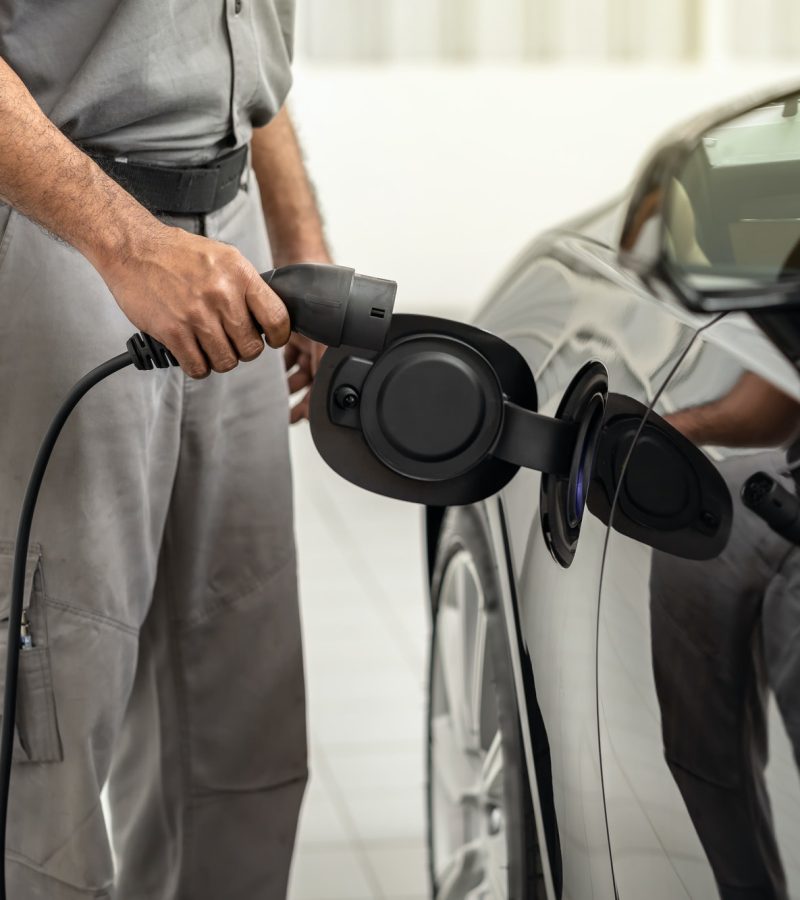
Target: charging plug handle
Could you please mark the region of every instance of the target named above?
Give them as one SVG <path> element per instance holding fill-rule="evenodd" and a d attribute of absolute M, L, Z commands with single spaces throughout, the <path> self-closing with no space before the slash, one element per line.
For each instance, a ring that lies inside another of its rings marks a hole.
<path fill-rule="evenodd" d="M 289 313 L 292 330 L 331 347 L 345 345 L 367 350 L 383 350 L 390 324 L 397 287 L 396 282 L 358 274 L 352 268 L 321 264 L 295 264 L 274 269 L 262 274 L 262 278 L 283 301 Z"/>

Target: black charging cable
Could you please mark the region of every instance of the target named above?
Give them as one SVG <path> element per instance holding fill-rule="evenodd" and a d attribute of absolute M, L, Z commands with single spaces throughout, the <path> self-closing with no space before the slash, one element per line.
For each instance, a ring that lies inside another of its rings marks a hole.
<path fill-rule="evenodd" d="M 131 365 L 140 370 L 170 367 L 178 363 L 163 345 L 144 334 L 136 334 L 127 343 L 127 352 L 108 360 L 90 372 L 76 383 L 56 413 L 39 448 L 28 483 L 24 498 L 18 526 L 13 563 L 11 592 L 9 607 L 6 670 L 3 703 L 2 730 L 0 734 L 0 850 L 2 854 L 0 865 L 0 900 L 6 900 L 5 851 L 16 712 L 18 678 L 27 555 L 36 503 L 50 458 L 64 425 L 79 402 L 92 388 L 111 375 Z"/>

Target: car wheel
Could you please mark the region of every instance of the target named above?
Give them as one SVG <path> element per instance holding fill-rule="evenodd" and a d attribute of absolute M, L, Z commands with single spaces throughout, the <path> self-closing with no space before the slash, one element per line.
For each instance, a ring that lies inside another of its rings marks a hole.
<path fill-rule="evenodd" d="M 428 689 L 428 833 L 430 869 L 434 896 L 440 900 L 538 900 L 546 897 L 521 739 L 518 710 L 502 605 L 489 538 L 480 513 L 473 507 L 448 512 L 440 537 L 432 584 L 433 620 Z"/>

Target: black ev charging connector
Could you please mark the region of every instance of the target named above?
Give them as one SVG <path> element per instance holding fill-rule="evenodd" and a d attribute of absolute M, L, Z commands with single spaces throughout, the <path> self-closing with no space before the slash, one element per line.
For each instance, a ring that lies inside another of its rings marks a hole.
<path fill-rule="evenodd" d="M 744 504 L 755 513 L 774 531 L 792 544 L 800 545 L 800 499 L 767 473 L 759 471 L 750 476 L 745 482 L 741 490 L 741 496 Z"/>
<path fill-rule="evenodd" d="M 353 269 L 330 265 L 300 264 L 271 270 L 261 275 L 287 306 L 293 330 L 329 346 L 339 347 L 342 343 L 372 351 L 382 350 L 390 325 L 397 285 L 391 281 L 357 274 Z M 74 386 L 56 414 L 42 442 L 32 469 L 22 507 L 15 546 L 8 624 L 8 638 L 2 728 L 0 735 L 0 851 L 0 900 L 6 900 L 5 853 L 8 807 L 14 736 L 19 658 L 21 643 L 26 560 L 36 502 L 48 463 L 64 424 L 82 397 L 105 378 L 131 365 L 140 370 L 162 369 L 177 365 L 175 358 L 163 344 L 145 334 L 136 334 L 127 342 L 127 352 L 111 359 L 94 369 Z"/>
<path fill-rule="evenodd" d="M 287 307 L 292 325 L 292 330 L 330 347 L 348 346 L 377 351 L 383 349 L 389 329 L 397 287 L 396 282 L 358 274 L 352 269 L 339 266 L 308 264 L 295 264 L 278 268 L 262 274 L 262 278 L 278 295 Z"/>

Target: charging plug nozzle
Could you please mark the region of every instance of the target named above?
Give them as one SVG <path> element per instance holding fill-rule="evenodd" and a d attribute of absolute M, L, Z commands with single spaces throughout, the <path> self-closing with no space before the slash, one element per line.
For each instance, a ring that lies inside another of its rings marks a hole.
<path fill-rule="evenodd" d="M 741 490 L 741 496 L 745 506 L 754 512 L 774 531 L 793 544 L 800 544 L 800 499 L 770 475 L 764 472 L 756 472 L 746 480 Z"/>

